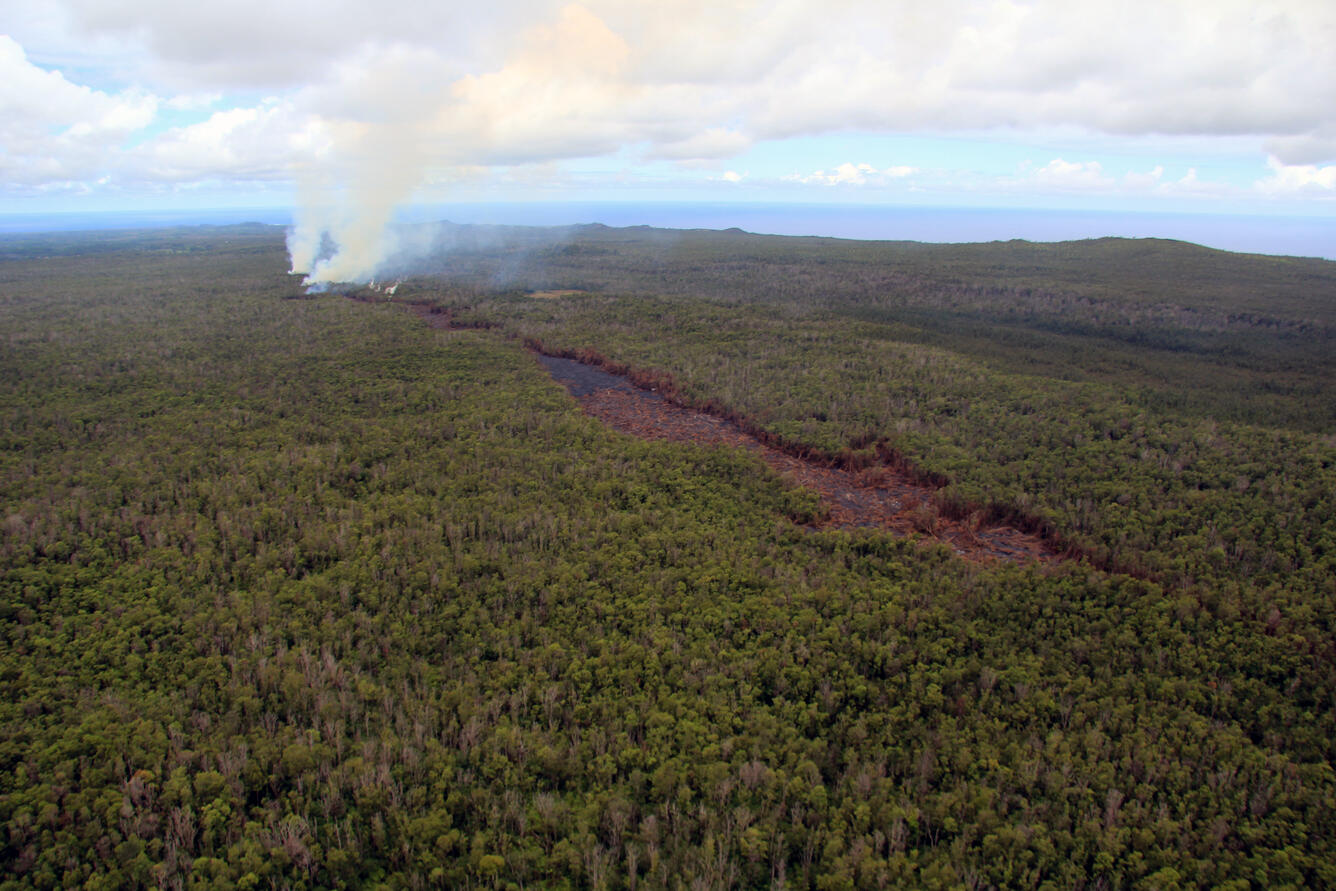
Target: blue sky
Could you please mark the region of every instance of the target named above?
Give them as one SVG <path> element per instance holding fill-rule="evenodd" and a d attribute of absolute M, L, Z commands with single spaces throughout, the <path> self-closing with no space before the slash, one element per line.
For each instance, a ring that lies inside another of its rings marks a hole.
<path fill-rule="evenodd" d="M 1336 216 L 1336 7 L 1330 0 L 1098 2 L 1060 0 L 939 0 L 933 4 L 859 1 L 591 0 L 584 3 L 511 0 L 471 6 L 414 0 L 245 0 L 196 6 L 172 0 L 0 0 L 0 213 L 231 206 L 297 207 L 309 224 L 334 232 L 376 227 L 405 202 L 633 201 L 790 202 Z"/>
<path fill-rule="evenodd" d="M 1165 212 L 1326 214 L 1336 209 L 1318 195 L 1265 194 L 1258 184 L 1276 176 L 1267 155 L 1218 143 L 1209 151 L 1174 144 L 1094 145 L 1058 134 L 895 134 L 851 132 L 798 137 L 757 143 L 721 164 L 685 172 L 674 162 L 646 160 L 629 151 L 566 163 L 566 174 L 582 181 L 582 197 L 614 201 L 630 192 L 655 200 L 772 201 L 950 206 L 1029 207 Z M 487 190 L 458 186 L 455 191 L 483 201 Z"/>

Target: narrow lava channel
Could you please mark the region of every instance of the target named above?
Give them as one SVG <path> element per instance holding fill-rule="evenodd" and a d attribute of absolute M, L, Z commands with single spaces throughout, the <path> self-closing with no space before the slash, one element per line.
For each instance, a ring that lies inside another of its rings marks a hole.
<path fill-rule="evenodd" d="M 1057 549 L 1040 535 L 1001 523 L 985 523 L 982 511 L 964 519 L 954 519 L 939 511 L 933 497 L 935 488 L 914 479 L 908 472 L 887 465 L 852 471 L 787 453 L 761 441 L 731 421 L 671 402 L 655 390 L 635 386 L 627 377 L 576 359 L 548 355 L 531 342 L 530 349 L 555 380 L 563 384 L 589 415 L 622 432 L 643 438 L 742 448 L 751 451 L 782 476 L 818 493 L 827 512 L 819 528 L 879 528 L 901 536 L 919 535 L 945 543 L 961 558 L 982 563 L 1055 563 L 1062 559 Z M 411 302 L 406 306 L 432 328 L 493 327 L 489 324 L 461 325 L 450 310 L 425 302 Z M 353 300 L 375 303 L 387 300 L 371 294 L 351 294 Z"/>
<path fill-rule="evenodd" d="M 548 355 L 545 346 L 527 339 L 526 345 L 554 377 L 569 389 L 586 413 L 623 432 L 645 438 L 728 446 L 750 450 L 783 476 L 818 493 L 828 511 L 819 528 L 879 528 L 901 536 L 920 535 L 943 542 L 964 559 L 982 563 L 1029 563 L 1054 564 L 1068 559 L 1087 560 L 1076 547 L 1051 535 L 1023 530 L 1004 521 L 987 521 L 994 511 L 978 510 L 963 519 L 940 510 L 933 495 L 937 487 L 893 462 L 854 471 L 803 454 L 792 454 L 762 441 L 734 421 L 668 400 L 642 379 L 635 386 L 627 376 L 636 372 L 618 368 L 613 373 L 600 367 L 605 361 L 592 353 L 583 360 Z M 343 296 L 364 303 L 398 302 L 434 329 L 494 328 L 500 326 L 485 320 L 461 322 L 451 310 L 428 301 L 400 301 L 368 291 L 354 291 Z M 1099 568 L 1154 579 L 1151 575 L 1104 562 Z M 1042 525 L 1025 523 L 1028 528 L 1043 529 Z"/>
<path fill-rule="evenodd" d="M 828 514 L 821 526 L 837 528 L 874 527 L 904 536 L 919 534 L 944 542 L 963 558 L 980 562 L 1053 562 L 1059 558 L 1041 537 L 1008 526 L 947 519 L 934 505 L 932 488 L 912 481 L 908 476 L 889 467 L 877 467 L 855 472 L 804 460 L 763 443 L 725 419 L 674 404 L 655 391 L 635 387 L 627 378 L 576 360 L 535 353 L 538 360 L 578 400 L 585 412 L 615 429 L 642 438 L 742 448 L 751 451 L 781 475 L 819 493 Z"/>

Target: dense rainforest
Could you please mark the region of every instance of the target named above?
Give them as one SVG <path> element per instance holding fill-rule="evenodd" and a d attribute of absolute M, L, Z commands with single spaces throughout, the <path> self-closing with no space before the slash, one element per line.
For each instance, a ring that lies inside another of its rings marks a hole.
<path fill-rule="evenodd" d="M 441 227 L 417 238 L 393 297 L 366 288 L 307 295 L 287 270 L 282 230 L 248 226 L 0 238 L 0 888 L 889 888 L 1291 888 L 1336 886 L 1336 263 L 1230 254 L 1154 240 L 944 246 L 593 227 L 556 230 Z M 964 562 L 930 537 L 822 527 L 817 498 L 742 450 L 633 439 L 588 418 L 527 348 L 626 365 L 666 385 L 679 401 L 743 419 L 778 442 L 857 465 L 897 457 L 938 482 L 937 510 L 1009 515 L 1045 531 L 1070 557 L 1047 565 Z M 428 326 L 403 304 L 438 307 L 455 326 Z"/>

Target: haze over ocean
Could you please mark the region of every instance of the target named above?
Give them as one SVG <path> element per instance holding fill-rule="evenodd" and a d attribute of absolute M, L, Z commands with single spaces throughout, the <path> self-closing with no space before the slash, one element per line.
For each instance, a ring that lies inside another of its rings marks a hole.
<path fill-rule="evenodd" d="M 397 215 L 401 222 L 449 221 L 460 223 L 546 226 L 591 223 L 620 227 L 644 224 L 664 228 L 740 229 L 761 234 L 806 235 L 861 239 L 939 242 L 977 242 L 1017 239 L 1047 242 L 1111 236 L 1171 238 L 1236 252 L 1317 257 L 1336 260 L 1336 218 L 1320 216 L 1189 214 L 1097 210 L 890 206 L 861 204 L 648 202 L 502 202 L 408 206 Z M 222 225 L 250 221 L 286 225 L 292 222 L 291 210 L 271 207 L 78 213 L 0 214 L 0 233 L 132 228 L 203 224 Z"/>

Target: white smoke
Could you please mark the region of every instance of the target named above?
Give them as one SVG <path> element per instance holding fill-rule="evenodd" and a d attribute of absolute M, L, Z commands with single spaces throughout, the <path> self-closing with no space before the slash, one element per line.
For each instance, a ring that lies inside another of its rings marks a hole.
<path fill-rule="evenodd" d="M 292 273 L 305 275 L 304 284 L 309 287 L 339 283 L 368 283 L 396 246 L 390 224 L 395 208 L 409 196 L 421 173 L 421 167 L 389 156 L 384 162 L 358 166 L 352 169 L 348 188 L 325 192 L 315 201 L 305 201 L 287 238 Z"/>
<path fill-rule="evenodd" d="M 339 283 L 367 283 L 374 278 L 380 266 L 393 249 L 393 238 L 388 226 L 396 200 L 382 199 L 368 204 L 350 203 L 336 207 L 323 213 L 307 209 L 300 213 L 297 224 L 289 231 L 287 241 L 292 264 L 291 273 L 305 275 L 304 284 L 309 287 Z M 332 254 L 322 249 L 332 248 Z"/>
<path fill-rule="evenodd" d="M 319 216 L 311 211 L 306 205 L 298 209 L 294 226 L 288 230 L 286 241 L 291 263 L 291 274 L 309 275 L 316 264 L 324 238 L 325 228 Z"/>
<path fill-rule="evenodd" d="M 322 120 L 319 148 L 299 178 L 299 209 L 287 239 L 292 273 L 305 275 L 304 283 L 309 289 L 340 283 L 366 284 L 397 247 L 390 225 L 396 208 L 407 201 L 426 178 L 433 142 L 427 130 L 430 124 L 419 117 L 426 102 L 420 84 L 416 90 L 404 87 L 409 75 L 388 61 L 373 73 L 360 72 L 353 87 L 359 94 L 354 114 Z"/>

